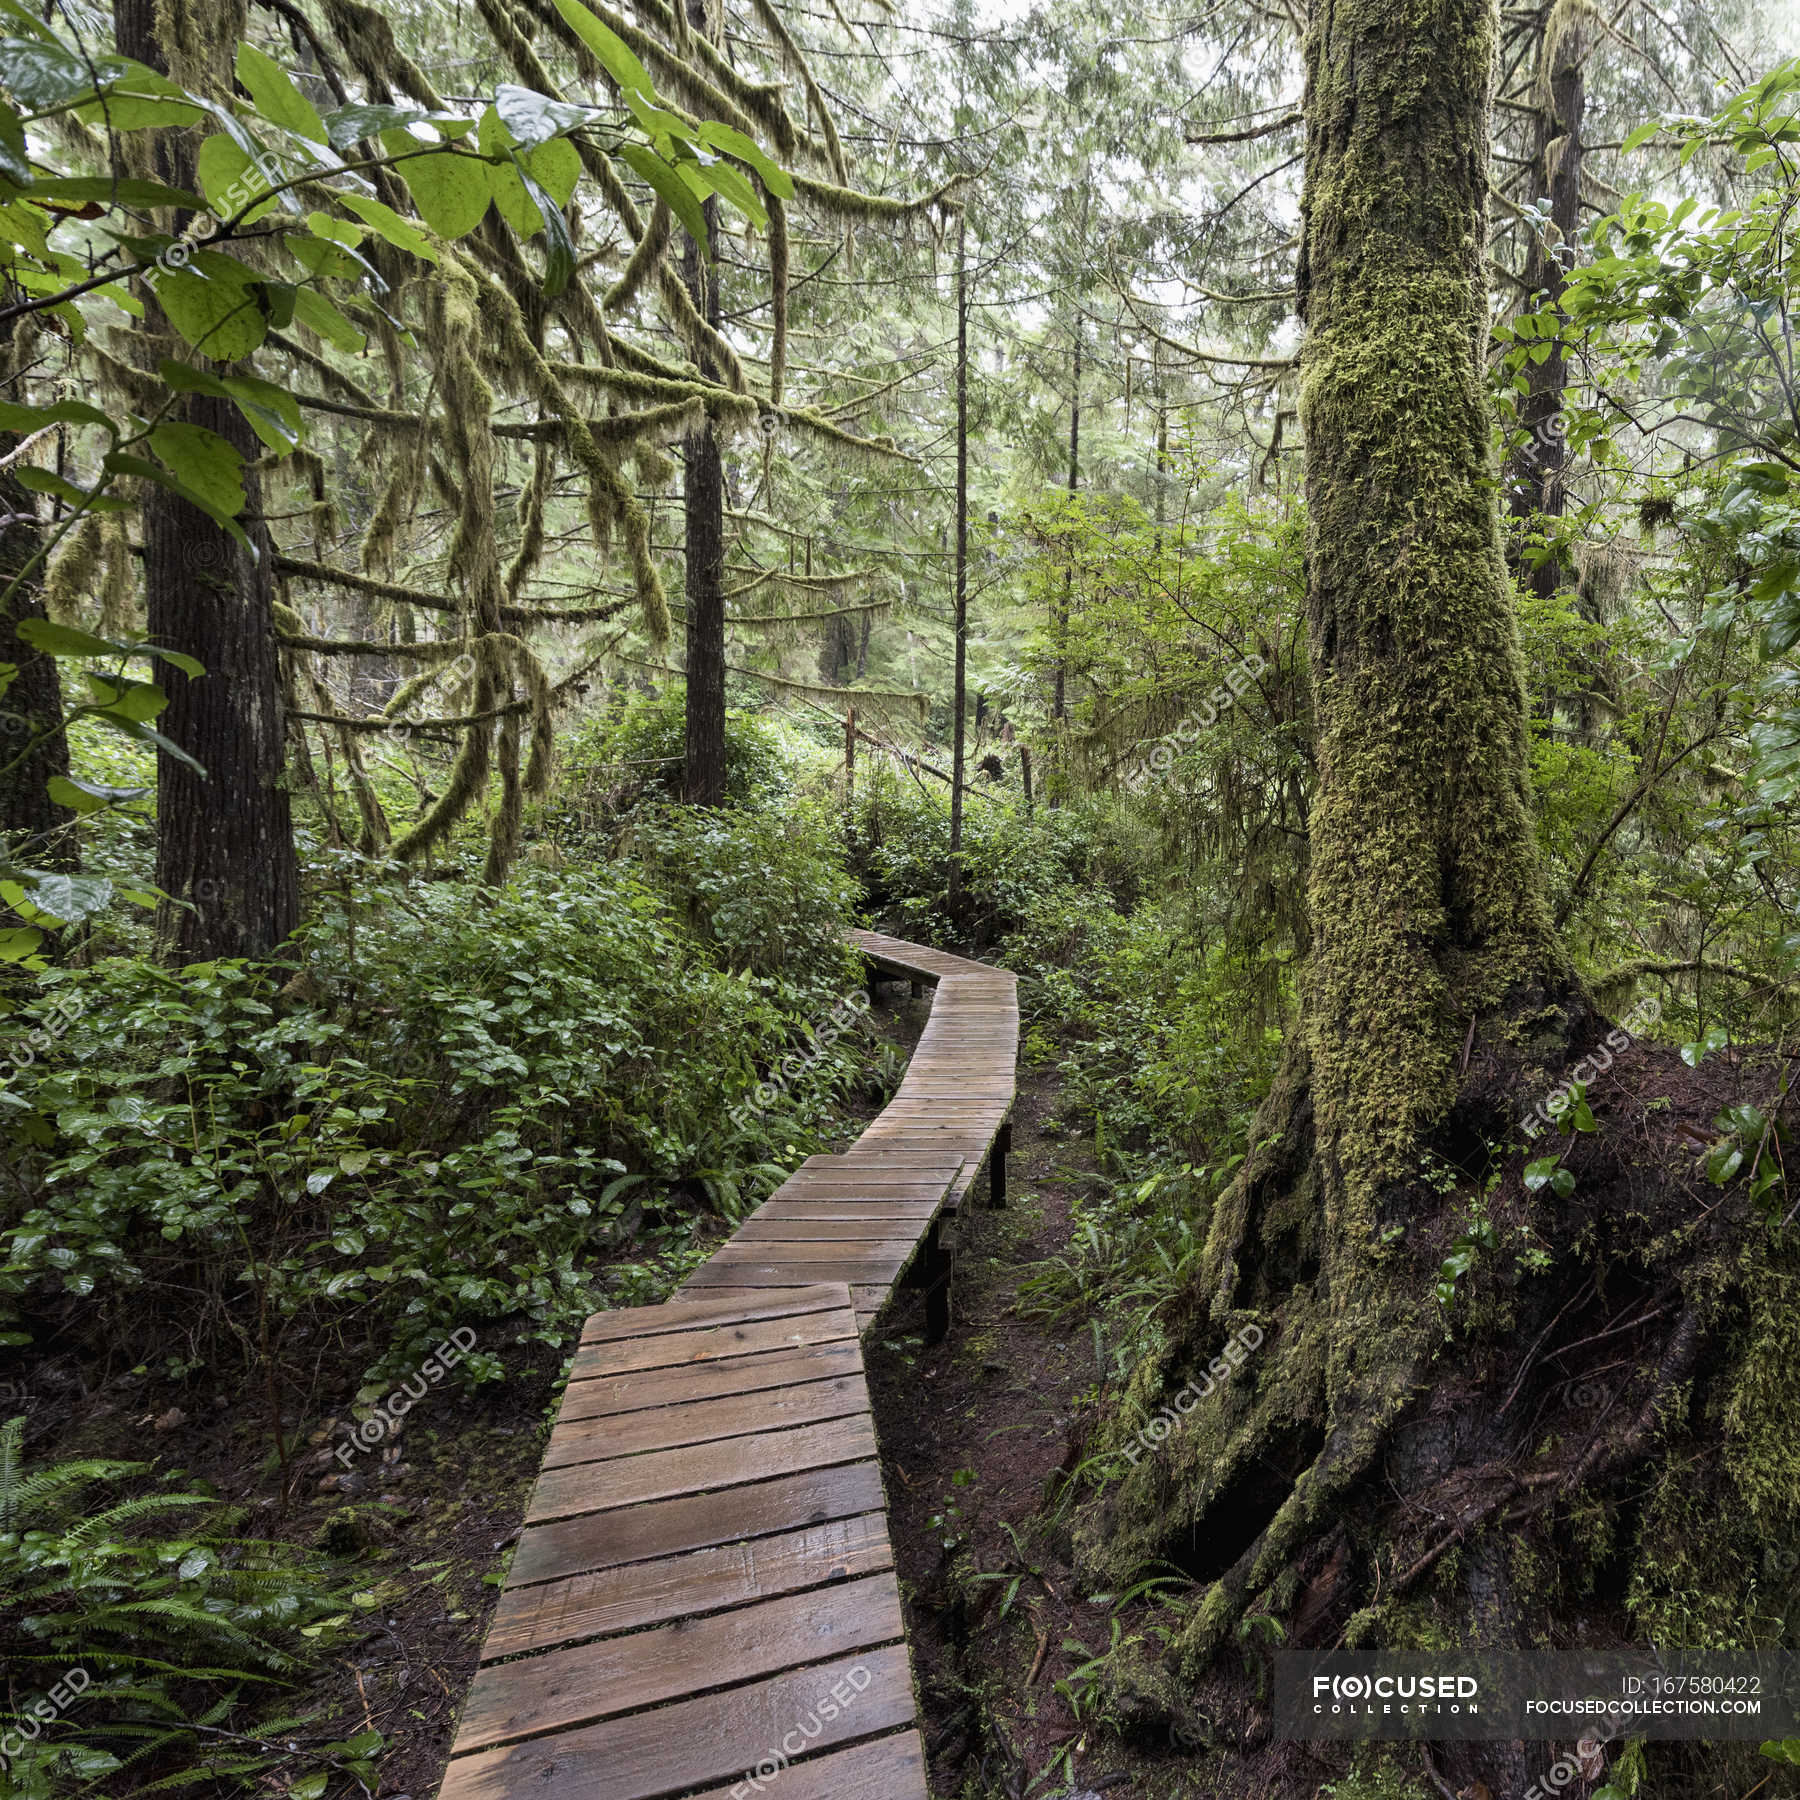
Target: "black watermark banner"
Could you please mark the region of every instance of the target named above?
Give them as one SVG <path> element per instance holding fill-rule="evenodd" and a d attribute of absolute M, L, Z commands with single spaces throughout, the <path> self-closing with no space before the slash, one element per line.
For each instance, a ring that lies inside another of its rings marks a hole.
<path fill-rule="evenodd" d="M 1759 1741 L 1800 1735 L 1800 1668 L 1793 1657 L 1625 1650 L 1598 1652 L 1276 1652 L 1273 1735 L 1285 1739 L 1553 1740 L 1626 1736 L 1660 1739 Z"/>

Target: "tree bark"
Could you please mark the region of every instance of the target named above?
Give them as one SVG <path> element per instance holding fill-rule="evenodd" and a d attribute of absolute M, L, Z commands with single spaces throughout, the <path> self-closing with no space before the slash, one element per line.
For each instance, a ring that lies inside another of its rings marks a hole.
<path fill-rule="evenodd" d="M 171 899 L 158 910 L 158 939 L 164 953 L 181 962 L 270 955 L 291 935 L 299 920 L 298 872 L 284 765 L 286 734 L 272 616 L 273 545 L 262 517 L 261 482 L 250 470 L 262 450 L 238 408 L 208 395 L 188 395 L 169 415 L 216 432 L 246 461 L 244 525 L 254 557 L 202 512 L 160 487 L 147 488 L 141 512 L 147 624 L 150 640 L 198 658 L 207 673 L 194 679 L 165 668 L 161 677 L 170 701 L 157 726 L 206 770 L 204 775 L 159 751 L 156 883 Z M 163 44 L 169 14 L 152 0 L 114 0 L 119 51 L 167 73 Z M 185 133 L 158 133 L 155 154 L 174 185 L 192 186 L 192 148 Z M 227 56 L 239 34 L 211 16 L 193 41 L 223 44 Z M 146 290 L 145 335 L 168 331 L 152 295 Z M 231 77 L 229 66 L 208 71 L 213 85 L 228 89 Z"/>
<path fill-rule="evenodd" d="M 684 796 L 689 805 L 713 807 L 723 803 L 726 786 L 725 717 L 724 482 L 722 458 L 715 426 L 710 417 L 684 437 L 684 488 L 686 631 L 686 683 Z M 683 275 L 697 311 L 716 328 L 720 321 L 718 271 L 690 237 L 686 251 Z M 705 209 L 709 233 L 717 228 L 717 202 L 708 199 Z"/>
<path fill-rule="evenodd" d="M 1537 117 L 1533 192 L 1549 199 L 1549 228 L 1532 231 L 1522 277 L 1537 306 L 1556 306 L 1566 285 L 1566 256 L 1579 237 L 1585 101 L 1584 67 L 1589 45 L 1584 17 L 1579 9 L 1552 9 L 1546 20 L 1546 36 L 1540 51 L 1540 109 Z M 1509 471 L 1509 512 L 1523 526 L 1536 518 L 1560 519 L 1566 511 L 1566 436 L 1561 422 L 1568 373 L 1560 339 L 1554 338 L 1545 361 L 1528 364 L 1520 421 L 1527 438 L 1514 453 Z M 1536 594 L 1546 598 L 1572 583 L 1575 575 L 1561 556 L 1548 556 L 1532 565 L 1518 559 L 1519 575 Z"/>
<path fill-rule="evenodd" d="M 23 865 L 70 869 L 78 865 L 73 813 L 50 799 L 47 782 L 69 772 L 68 746 L 59 726 L 64 712 L 56 659 L 34 649 L 17 636 L 17 626 L 29 619 L 43 619 L 38 565 L 0 605 L 0 662 L 12 662 L 19 671 L 0 700 L 0 853 L 10 854 Z M 9 468 L 0 473 L 0 507 L 7 519 L 0 527 L 0 594 L 43 546 L 43 529 L 37 519 L 37 501 Z M 0 434 L 0 451 L 11 451 L 18 439 L 11 433 Z"/>
<path fill-rule="evenodd" d="M 965 765 L 966 668 L 968 625 L 967 584 L 968 520 L 968 306 L 966 248 L 966 210 L 958 215 L 957 266 L 957 374 L 956 517 L 954 589 L 953 741 L 950 828 L 949 907 L 953 918 L 961 901 L 962 881 L 963 788 Z"/>

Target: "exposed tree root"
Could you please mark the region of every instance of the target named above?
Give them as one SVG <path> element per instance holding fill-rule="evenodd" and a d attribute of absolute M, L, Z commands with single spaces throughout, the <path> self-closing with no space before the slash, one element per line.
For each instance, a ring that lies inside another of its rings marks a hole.
<path fill-rule="evenodd" d="M 1800 1410 L 1791 1379 L 1800 1338 L 1800 1255 L 1736 1190 L 1721 1195 L 1696 1174 L 1691 1145 L 1723 1101 L 1717 1085 L 1659 1050 L 1634 1046 L 1590 1098 L 1600 1131 L 1519 1152 L 1511 1122 L 1551 1076 L 1523 1074 L 1519 1029 L 1494 1029 L 1441 1128 L 1419 1151 L 1419 1174 L 1373 1245 L 1330 1233 L 1335 1172 L 1314 1139 L 1308 1069 L 1296 1054 L 1273 1089 L 1241 1176 L 1215 1207 L 1202 1274 L 1169 1320 L 1165 1345 L 1087 1449 L 1113 1477 L 1076 1517 L 1075 1554 L 1096 1585 L 1122 1585 L 1152 1563 L 1177 1564 L 1204 1585 L 1160 1665 L 1122 1663 L 1110 1682 L 1117 1719 L 1192 1716 L 1192 1693 L 1254 1613 L 1271 1615 L 1292 1647 L 1546 1646 L 1601 1642 L 1765 1646 L 1781 1642 L 1788 1595 L 1769 1586 L 1799 1560 Z M 1251 1321 L 1265 1334 L 1255 1354 L 1148 1449 L 1136 1430 Z M 1448 1777 L 1517 1792 L 1538 1753 L 1532 1746 L 1468 1745 L 1439 1752 Z M 1571 1196 L 1525 1190 L 1523 1162 L 1560 1147 L 1577 1183 Z M 1475 1258 L 1446 1309 L 1437 1292 L 1444 1258 L 1475 1236 Z M 1563 1012 L 1577 1041 L 1604 1029 L 1578 1002 Z M 1565 1067 L 1586 1043 L 1565 1040 L 1553 1067 Z"/>

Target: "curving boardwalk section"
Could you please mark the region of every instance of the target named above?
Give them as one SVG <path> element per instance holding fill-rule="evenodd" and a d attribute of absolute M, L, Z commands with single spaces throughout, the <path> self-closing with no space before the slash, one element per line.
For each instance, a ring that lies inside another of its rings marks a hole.
<path fill-rule="evenodd" d="M 439 1800 L 751 1800 L 927 1800 L 927 1785 L 860 1340 L 903 1278 L 924 1285 L 932 1334 L 947 1326 L 949 1256 L 943 1233 L 986 1164 L 993 1203 L 1001 1204 L 1018 1032 L 1014 978 L 1002 970 L 869 932 L 855 933 L 871 977 L 937 984 L 930 1019 L 896 1097 L 845 1156 L 809 1158 L 664 1305 L 599 1313 L 588 1321 L 515 1555 L 461 1719 Z"/>

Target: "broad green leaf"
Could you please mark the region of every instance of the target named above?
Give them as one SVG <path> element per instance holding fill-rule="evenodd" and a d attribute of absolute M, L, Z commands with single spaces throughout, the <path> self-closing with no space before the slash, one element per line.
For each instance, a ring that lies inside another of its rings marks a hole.
<path fill-rule="evenodd" d="M 700 201 L 674 168 L 646 146 L 626 143 L 615 152 L 666 202 L 704 254 L 708 254 L 707 231 Z"/>
<path fill-rule="evenodd" d="M 95 93 L 96 71 L 104 82 L 110 72 L 115 80 L 128 66 L 122 57 L 101 57 L 93 65 L 64 44 L 10 37 L 0 41 L 0 88 L 4 88 L 26 109 L 34 112 L 66 105 L 70 101 Z"/>
<path fill-rule="evenodd" d="M 332 147 L 343 153 L 364 139 L 376 138 L 385 133 L 404 129 L 408 124 L 426 121 L 430 115 L 416 108 L 370 104 L 354 104 L 334 110 L 323 117 Z"/>
<path fill-rule="evenodd" d="M 54 423 L 79 423 L 100 425 L 116 438 L 118 431 L 117 424 L 97 408 L 85 402 L 67 400 L 40 407 L 20 405 L 12 402 L 0 402 L 0 430 L 27 434 Z"/>
<path fill-rule="evenodd" d="M 14 475 L 22 485 L 33 491 L 51 494 L 73 506 L 96 512 L 116 512 L 130 510 L 130 503 L 116 495 L 92 491 L 81 487 L 54 471 L 30 464 L 15 466 Z"/>
<path fill-rule="evenodd" d="M 425 234 L 414 225 L 380 201 L 368 196 L 346 192 L 338 196 L 342 203 L 391 244 L 436 265 L 440 256 Z"/>
<path fill-rule="evenodd" d="M 286 248 L 313 279 L 353 279 L 360 271 L 359 259 L 344 245 L 313 236 L 290 235 L 286 240 Z"/>
<path fill-rule="evenodd" d="M 112 900 L 114 883 L 103 877 L 43 871 L 34 871 L 25 884 L 29 902 L 40 912 L 65 925 L 77 923 L 102 911 Z"/>
<path fill-rule="evenodd" d="M 437 236 L 454 241 L 476 228 L 485 213 L 492 194 L 487 165 L 477 157 L 459 151 L 443 150 L 405 158 L 394 166 L 405 183 L 421 217 Z M 392 154 L 410 147 L 414 141 L 402 134 L 388 133 L 383 138 Z M 395 138 L 405 138 L 398 146 Z"/>
<path fill-rule="evenodd" d="M 355 221 L 342 219 L 315 209 L 306 216 L 307 227 L 314 236 L 351 248 L 356 248 L 361 244 L 364 234 L 362 226 Z"/>
<path fill-rule="evenodd" d="M 127 677 L 100 674 L 91 670 L 86 672 L 86 678 L 95 698 L 89 703 L 112 717 L 146 725 L 159 716 L 168 704 L 167 697 L 155 683 L 137 681 Z"/>
<path fill-rule="evenodd" d="M 294 316 L 300 323 L 337 348 L 352 353 L 360 352 L 366 344 L 366 336 L 352 324 L 332 301 L 312 288 L 299 288 L 294 296 Z"/>
<path fill-rule="evenodd" d="M 156 295 L 172 325 L 190 345 L 218 361 L 236 361 L 254 351 L 263 342 L 269 324 L 259 301 L 260 278 L 244 264 L 219 251 L 194 251 L 187 267 L 164 271 L 154 283 Z"/>
<path fill-rule="evenodd" d="M 584 42 L 621 90 L 635 89 L 647 95 L 654 95 L 654 87 L 641 62 L 619 36 L 605 24 L 580 0 L 556 0 L 557 9 L 565 21 Z"/>
<path fill-rule="evenodd" d="M 760 229 L 767 229 L 767 213 L 750 182 L 734 165 L 722 159 L 709 164 L 697 165 L 682 164 L 683 168 L 694 166 L 700 178 L 725 200 L 736 207 Z"/>
<path fill-rule="evenodd" d="M 80 206 L 95 203 L 141 208 L 168 206 L 191 211 L 201 210 L 201 198 L 187 190 L 144 178 L 84 177 L 70 176 L 45 179 L 34 183 L 27 196 L 34 202 L 50 201 Z"/>
<path fill-rule="evenodd" d="M 329 139 L 326 128 L 316 109 L 298 90 L 285 72 L 267 55 L 245 42 L 239 46 L 235 71 L 239 81 L 250 95 L 263 117 L 283 129 L 316 143 L 327 143 Z"/>
<path fill-rule="evenodd" d="M 0 964 L 43 968 L 47 964 L 33 956 L 44 940 L 44 932 L 32 927 L 0 927 Z"/>
<path fill-rule="evenodd" d="M 711 148 L 725 152 L 749 164 L 755 169 L 769 191 L 779 198 L 786 200 L 793 198 L 794 188 L 792 179 L 788 172 L 775 162 L 748 136 L 732 127 L 713 121 L 704 121 L 698 126 L 699 139 Z"/>
<path fill-rule="evenodd" d="M 521 172 L 524 186 L 539 214 L 547 235 L 544 288 L 547 298 L 557 298 L 566 288 L 575 268 L 575 250 L 565 217 L 553 198 L 529 175 Z"/>
<path fill-rule="evenodd" d="M 1641 125 L 1628 134 L 1621 147 L 1624 152 L 1633 151 L 1654 138 L 1662 129 L 1662 121 L 1653 120 Z"/>
<path fill-rule="evenodd" d="M 203 143 L 197 156 L 197 178 L 211 208 L 222 220 L 235 220 L 241 211 L 244 224 L 260 218 L 276 208 L 278 201 L 267 193 L 269 183 L 250 155 L 228 134 L 221 132 L 210 135 Z"/>
<path fill-rule="evenodd" d="M 254 555 L 254 547 L 231 512 L 217 506 L 203 494 L 187 486 L 173 471 L 139 457 L 113 451 L 103 461 L 109 472 L 134 475 L 153 482 L 184 499 L 211 518 L 243 547 Z"/>
<path fill-rule="evenodd" d="M 242 456 L 225 438 L 201 425 L 167 421 L 155 427 L 149 440 L 154 453 L 183 485 L 202 500 L 213 513 L 236 517 L 245 505 Z"/>
<path fill-rule="evenodd" d="M 16 625 L 16 636 L 43 654 L 61 658 L 92 657 L 114 658 L 130 652 L 128 647 L 118 642 L 42 618 L 26 618 Z"/>
<path fill-rule="evenodd" d="M 604 117 L 597 109 L 554 100 L 521 86 L 502 84 L 497 88 L 494 105 L 499 117 L 511 132 L 518 148 L 528 149 Z"/>
<path fill-rule="evenodd" d="M 47 785 L 49 795 L 52 800 L 81 814 L 92 814 L 114 806 L 144 799 L 150 793 L 150 789 L 112 787 L 78 778 L 58 775 L 51 778 Z"/>
<path fill-rule="evenodd" d="M 192 126 L 209 118 L 209 110 L 189 98 L 179 98 L 183 91 L 173 83 L 167 83 L 168 98 L 159 87 L 147 92 L 140 91 L 149 86 L 140 76 L 128 76 L 102 98 L 76 108 L 76 116 L 90 126 L 119 131 Z"/>

